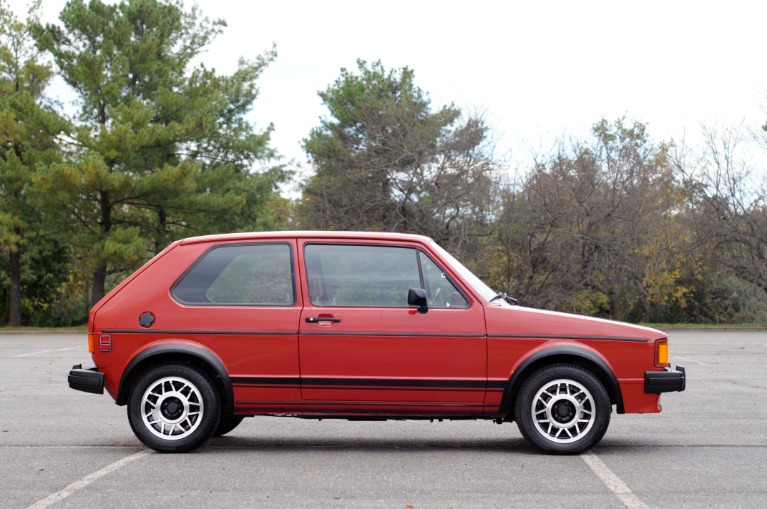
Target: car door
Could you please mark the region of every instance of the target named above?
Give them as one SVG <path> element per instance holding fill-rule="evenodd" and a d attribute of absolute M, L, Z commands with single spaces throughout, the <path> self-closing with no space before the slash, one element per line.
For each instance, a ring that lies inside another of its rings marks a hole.
<path fill-rule="evenodd" d="M 425 403 L 447 408 L 454 405 L 481 408 L 486 386 L 486 345 L 483 310 L 420 246 L 376 243 L 349 243 L 305 240 L 299 244 L 303 269 L 304 307 L 300 321 L 299 348 L 302 399 L 332 402 Z M 426 289 L 430 306 L 425 313 L 407 304 L 409 288 Z"/>

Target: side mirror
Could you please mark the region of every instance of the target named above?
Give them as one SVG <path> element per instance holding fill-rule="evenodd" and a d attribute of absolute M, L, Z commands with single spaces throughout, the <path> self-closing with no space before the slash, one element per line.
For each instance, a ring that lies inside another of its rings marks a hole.
<path fill-rule="evenodd" d="M 424 314 L 428 311 L 427 298 L 426 291 L 421 288 L 410 288 L 408 291 L 408 306 L 418 306 L 417 312 Z"/>

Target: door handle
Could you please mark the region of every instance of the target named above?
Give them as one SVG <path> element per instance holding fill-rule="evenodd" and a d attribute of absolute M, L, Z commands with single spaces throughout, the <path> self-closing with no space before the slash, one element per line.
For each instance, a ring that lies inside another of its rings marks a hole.
<path fill-rule="evenodd" d="M 341 321 L 341 319 L 340 318 L 328 317 L 308 317 L 304 320 L 308 323 L 330 322 L 337 323 Z"/>

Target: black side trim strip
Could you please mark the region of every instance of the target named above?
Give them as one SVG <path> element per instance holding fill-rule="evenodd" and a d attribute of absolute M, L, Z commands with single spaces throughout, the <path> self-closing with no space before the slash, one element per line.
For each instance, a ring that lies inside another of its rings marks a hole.
<path fill-rule="evenodd" d="M 325 332 L 303 331 L 299 333 L 298 331 L 234 331 L 212 330 L 208 331 L 190 330 L 158 330 L 136 329 L 106 329 L 102 331 L 105 334 L 144 334 L 167 335 L 297 335 L 299 334 L 307 336 L 347 336 L 370 337 L 445 337 L 468 338 L 483 338 L 484 334 L 436 333 L 400 333 L 378 332 Z"/>
<path fill-rule="evenodd" d="M 346 387 L 334 386 L 308 386 L 304 385 L 302 389 L 319 390 L 354 390 L 377 391 L 423 391 L 425 387 L 420 387 L 380 386 L 376 387 L 372 386 Z M 438 392 L 442 393 L 451 392 L 471 392 L 484 393 L 486 388 L 453 388 L 433 387 L 429 388 L 429 392 Z"/>
<path fill-rule="evenodd" d="M 373 388 L 438 388 L 472 390 L 484 390 L 489 387 L 498 388 L 505 387 L 505 382 L 488 382 L 484 380 L 435 380 L 413 379 L 370 379 L 326 378 L 304 378 L 290 377 L 286 378 L 274 377 L 239 377 L 231 377 L 231 383 L 239 385 L 298 386 L 327 387 L 332 386 L 350 388 L 358 387 Z"/>
<path fill-rule="evenodd" d="M 530 334 L 490 334 L 486 337 L 494 339 L 563 339 L 584 340 L 607 341 L 649 342 L 648 338 L 612 336 L 593 336 L 571 335 L 549 335 L 532 333 Z"/>
<path fill-rule="evenodd" d="M 466 388 L 485 388 L 488 383 L 484 380 L 430 380 L 416 379 L 398 380 L 376 379 L 341 379 L 319 378 L 302 378 L 301 382 L 303 385 L 334 386 L 356 386 L 389 387 L 443 387 Z"/>
<path fill-rule="evenodd" d="M 300 378 L 296 377 L 289 377 L 285 378 L 279 377 L 241 377 L 237 376 L 235 377 L 231 377 L 231 381 L 233 384 L 248 385 L 272 385 L 276 386 L 291 385 L 300 385 Z"/>
<path fill-rule="evenodd" d="M 327 332 L 307 331 L 236 331 L 212 330 L 208 331 L 192 330 L 158 330 L 136 329 L 104 329 L 103 334 L 144 334 L 167 335 L 289 335 L 322 336 L 350 336 L 373 337 L 445 337 L 468 338 L 479 338 L 486 337 L 482 334 L 460 333 L 402 333 L 380 332 L 341 332 L 331 331 Z M 568 339 L 575 340 L 643 342 L 648 342 L 648 339 L 644 338 L 602 336 L 552 335 L 530 334 L 489 334 L 487 338 L 498 339 Z"/>
<path fill-rule="evenodd" d="M 440 403 L 418 402 L 370 402 L 364 401 L 358 402 L 336 401 L 326 401 L 299 402 L 261 401 L 237 401 L 237 405 L 257 405 L 280 406 L 355 406 L 373 406 L 390 407 L 394 406 L 401 407 L 453 407 L 476 408 L 482 408 L 486 406 L 481 403 Z"/>
<path fill-rule="evenodd" d="M 380 332 L 340 332 L 330 331 L 326 332 L 302 331 L 299 333 L 304 336 L 345 336 L 378 337 L 445 337 L 468 338 L 484 338 L 485 334 L 459 333 L 402 333 Z"/>
<path fill-rule="evenodd" d="M 167 335 L 297 335 L 298 331 L 214 331 L 216 330 L 206 331 L 176 330 L 157 330 L 135 329 L 115 329 L 113 330 L 103 330 L 103 334 L 144 334 Z"/>

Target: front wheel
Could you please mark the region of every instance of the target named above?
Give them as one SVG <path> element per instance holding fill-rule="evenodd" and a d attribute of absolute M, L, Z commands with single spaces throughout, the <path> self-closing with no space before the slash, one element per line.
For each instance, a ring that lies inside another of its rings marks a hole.
<path fill-rule="evenodd" d="M 520 431 L 525 438 L 543 451 L 558 454 L 579 454 L 589 449 L 601 440 L 609 425 L 611 406 L 608 394 L 599 379 L 589 371 L 576 365 L 558 364 L 545 367 L 533 373 L 524 383 L 516 400 L 515 415 Z"/>
<path fill-rule="evenodd" d="M 152 368 L 141 376 L 131 392 L 128 404 L 128 416 L 131 427 L 138 438 L 147 446 L 159 452 L 185 452 L 199 447 L 209 439 L 218 426 L 220 417 L 220 403 L 218 394 L 207 376 L 197 369 L 189 365 L 167 364 Z"/>
<path fill-rule="evenodd" d="M 244 417 L 242 416 L 222 416 L 219 423 L 217 427 L 212 435 L 214 437 L 219 437 L 227 434 L 232 431 L 243 421 Z"/>

